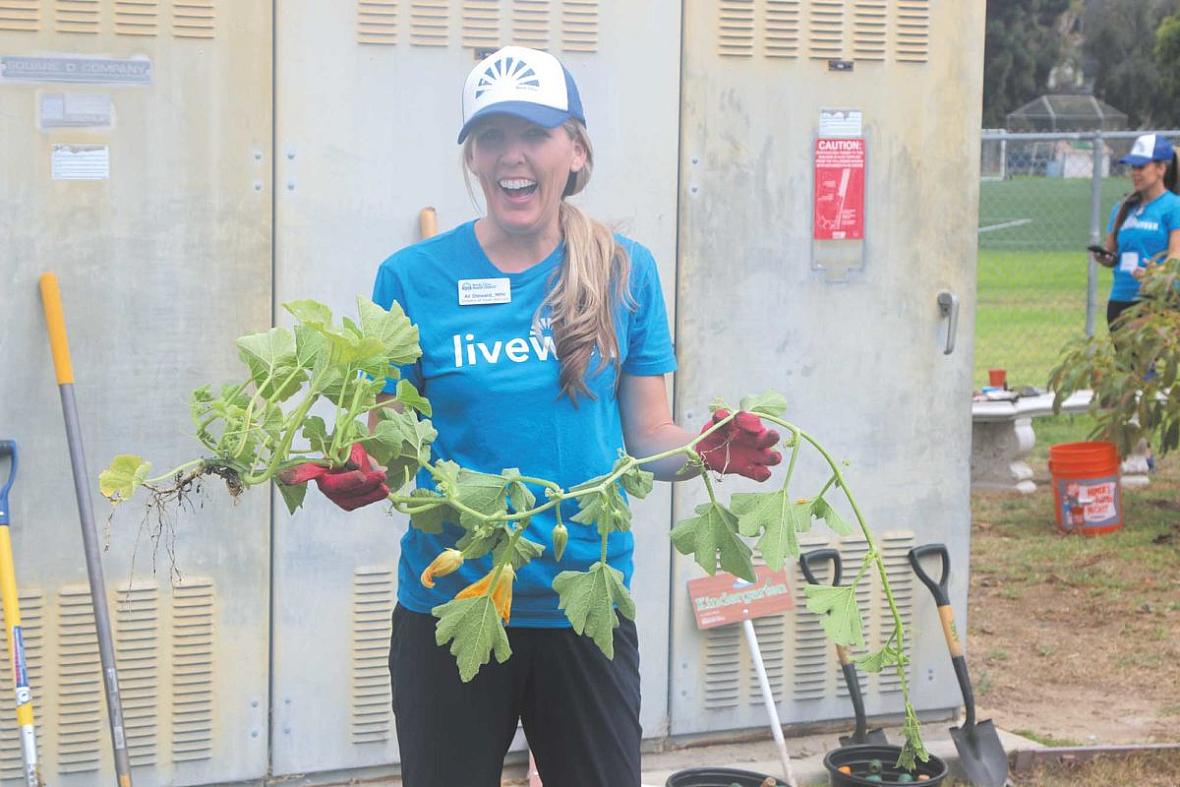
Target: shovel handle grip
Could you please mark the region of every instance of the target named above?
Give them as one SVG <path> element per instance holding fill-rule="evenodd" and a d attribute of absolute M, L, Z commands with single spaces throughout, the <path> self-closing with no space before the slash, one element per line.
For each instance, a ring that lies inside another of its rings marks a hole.
<path fill-rule="evenodd" d="M 842 572 L 842 561 L 839 551 L 833 548 L 824 548 L 801 554 L 799 560 L 800 569 L 809 584 L 818 585 L 815 575 L 812 570 L 811 565 L 829 561 L 833 565 L 832 586 L 839 586 Z"/>
<path fill-rule="evenodd" d="M 40 277 L 39 285 L 58 385 L 73 384 L 74 380 L 58 280 L 54 273 L 46 272 Z"/>
<path fill-rule="evenodd" d="M 948 585 L 949 567 L 949 554 L 945 545 L 940 543 L 933 543 L 912 548 L 907 555 L 913 571 L 934 595 L 937 605 L 941 607 L 949 605 Z M 921 559 L 930 555 L 937 555 L 941 560 L 941 574 L 937 582 L 924 570 L 921 564 Z"/>
<path fill-rule="evenodd" d="M 0 459 L 6 456 L 11 458 L 7 477 L 0 482 L 0 525 L 10 525 L 10 516 L 8 502 L 8 496 L 16 477 L 18 465 L 18 455 L 17 444 L 15 440 L 5 439 L 0 441 Z"/>

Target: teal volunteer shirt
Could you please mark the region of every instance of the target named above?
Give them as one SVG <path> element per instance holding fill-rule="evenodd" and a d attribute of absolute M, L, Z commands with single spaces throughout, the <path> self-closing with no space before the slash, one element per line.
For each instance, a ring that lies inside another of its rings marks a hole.
<path fill-rule="evenodd" d="M 1139 281 L 1133 274 L 1134 269 L 1144 267 L 1153 256 L 1167 250 L 1171 231 L 1180 229 L 1180 197 L 1170 191 L 1165 191 L 1153 200 L 1130 211 L 1117 233 L 1117 255 L 1111 292 L 1109 298 L 1116 301 L 1132 301 L 1139 295 Z M 1108 220 L 1107 231 L 1111 233 L 1121 203 L 1115 203 Z"/>
<path fill-rule="evenodd" d="M 524 475 L 548 479 L 566 488 L 610 471 L 624 445 L 614 363 L 600 369 L 597 351 L 591 359 L 586 381 L 595 399 L 578 396 L 577 407 L 558 389 L 559 364 L 547 317 L 533 321 L 565 253 L 561 244 L 545 259 L 521 273 L 503 273 L 483 253 L 471 223 L 399 251 L 381 263 L 372 300 L 386 308 L 396 299 L 419 329 L 423 356 L 400 372 L 432 402 L 432 421 L 438 432 L 432 459 L 446 459 L 472 470 L 495 473 L 514 466 Z M 578 510 L 576 501 L 567 501 L 562 510 L 570 538 L 561 563 L 554 560 L 551 535 L 556 513 L 551 510 L 532 518 L 525 536 L 545 547 L 545 553 L 520 570 L 514 587 L 511 626 L 556 627 L 569 625 L 551 585 L 556 574 L 568 570 L 584 571 L 600 558 L 601 542 L 596 528 L 569 521 Z M 676 364 L 656 265 L 648 249 L 632 240 L 618 236 L 631 258 L 630 291 L 635 308 L 622 304 L 614 311 L 622 372 L 633 375 L 662 375 L 675 370 Z M 433 590 L 420 585 L 420 573 L 442 550 L 453 546 L 465 531 L 449 522 L 440 534 L 428 534 L 410 526 L 402 540 L 398 576 L 398 601 L 412 611 L 427 613 L 488 572 L 492 557 L 466 561 L 457 573 L 437 578 Z M 631 583 L 633 536 L 628 532 L 608 536 L 608 562 Z M 423 470 L 416 480 L 420 488 L 434 488 L 430 474 Z M 540 501 L 545 500 L 539 488 L 532 488 Z"/>

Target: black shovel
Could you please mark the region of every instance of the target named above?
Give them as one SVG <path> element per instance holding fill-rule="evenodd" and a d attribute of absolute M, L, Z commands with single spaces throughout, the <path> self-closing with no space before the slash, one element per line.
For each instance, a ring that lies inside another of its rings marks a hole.
<path fill-rule="evenodd" d="M 911 549 L 908 555 L 909 561 L 920 580 L 928 587 L 935 598 L 944 633 L 966 709 L 966 718 L 963 726 L 949 728 L 959 754 L 962 766 L 970 783 L 976 787 L 1003 787 L 1008 780 L 1009 761 L 991 719 L 976 723 L 975 705 L 967 666 L 960 641 L 955 628 L 952 609 L 948 597 L 949 554 L 944 544 L 929 544 Z M 928 555 L 938 555 L 942 562 L 941 576 L 937 583 L 921 568 L 920 559 Z"/>
<path fill-rule="evenodd" d="M 853 706 L 855 717 L 855 732 L 850 736 L 840 736 L 841 745 L 874 743 L 875 744 L 889 744 L 883 729 L 866 730 L 866 717 L 856 668 L 850 657 L 846 647 L 837 644 L 836 650 Z M 826 561 L 832 563 L 832 586 L 839 586 L 842 570 L 842 563 L 840 555 L 836 549 L 826 548 L 802 554 L 799 560 L 800 569 L 808 582 L 814 585 L 818 583 L 811 569 L 811 564 Z"/>

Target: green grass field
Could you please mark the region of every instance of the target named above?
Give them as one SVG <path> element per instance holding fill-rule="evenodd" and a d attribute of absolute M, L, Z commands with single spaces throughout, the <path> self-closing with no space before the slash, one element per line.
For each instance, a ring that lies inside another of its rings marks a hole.
<path fill-rule="evenodd" d="M 1044 386 L 1065 342 L 1084 335 L 1088 257 L 1085 248 L 1090 241 L 1090 181 L 1082 179 L 1020 177 L 1005 181 L 989 181 L 981 183 L 979 253 L 977 270 L 978 294 L 975 333 L 974 385 L 986 385 L 988 368 L 1007 369 L 1009 384 Z M 1104 178 L 1102 204 L 1103 230 L 1111 207 L 1130 187 L 1126 178 Z M 1097 331 L 1105 331 L 1105 305 L 1111 278 L 1110 270 L 1099 269 L 1095 326 Z M 1006 223 L 1011 226 L 987 230 Z"/>

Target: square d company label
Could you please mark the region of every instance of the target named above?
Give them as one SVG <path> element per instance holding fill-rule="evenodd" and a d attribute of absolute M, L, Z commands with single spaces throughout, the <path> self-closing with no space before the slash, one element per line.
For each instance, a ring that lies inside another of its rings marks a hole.
<path fill-rule="evenodd" d="M 131 85 L 150 85 L 152 78 L 152 64 L 149 58 L 122 58 L 80 57 L 67 55 L 51 56 L 22 56 L 0 55 L 0 82 L 55 82 L 85 84 Z"/>

